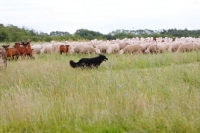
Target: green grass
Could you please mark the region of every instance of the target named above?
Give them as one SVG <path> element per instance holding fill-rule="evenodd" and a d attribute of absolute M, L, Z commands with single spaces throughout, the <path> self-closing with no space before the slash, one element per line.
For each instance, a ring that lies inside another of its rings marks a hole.
<path fill-rule="evenodd" d="M 77 61 L 83 57 L 89 57 L 86 55 L 60 55 L 55 53 L 51 54 L 47 54 L 35 55 L 35 60 L 28 59 L 8 62 L 8 66 L 6 70 L 0 70 L 0 132 L 14 132 L 12 133 L 21 132 L 48 132 L 83 132 L 92 133 L 96 132 L 100 133 L 143 132 L 170 132 L 175 132 L 180 133 L 185 132 L 198 133 L 200 129 L 200 52 L 191 52 L 187 53 L 167 53 L 151 55 L 131 55 L 127 54 L 121 55 L 114 54 L 110 55 L 106 55 L 109 60 L 102 63 L 98 69 L 89 69 L 81 70 L 80 68 L 74 69 L 69 66 L 69 60 Z"/>

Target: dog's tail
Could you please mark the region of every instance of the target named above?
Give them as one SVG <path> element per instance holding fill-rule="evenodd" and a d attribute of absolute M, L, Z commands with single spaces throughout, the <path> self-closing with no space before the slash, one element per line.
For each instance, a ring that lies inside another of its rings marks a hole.
<path fill-rule="evenodd" d="M 77 67 L 77 63 L 72 60 L 71 59 L 69 63 L 72 68 L 76 68 Z"/>

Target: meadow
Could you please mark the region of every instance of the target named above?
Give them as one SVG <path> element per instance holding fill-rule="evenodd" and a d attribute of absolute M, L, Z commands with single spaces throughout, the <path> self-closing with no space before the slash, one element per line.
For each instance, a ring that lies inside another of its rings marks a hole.
<path fill-rule="evenodd" d="M 148 133 L 173 133 L 198 133 L 200 130 L 200 51 L 194 51 L 186 53 L 169 53 L 142 55 L 137 55 L 125 54 L 121 55 L 115 54 L 106 54 L 108 61 L 102 63 L 98 69 L 74 69 L 69 66 L 69 60 L 78 61 L 80 58 L 89 56 L 80 54 L 72 55 L 59 55 L 58 53 L 34 55 L 36 60 L 29 59 L 14 61 L 9 61 L 6 70 L 0 69 L 0 133 L 6 133 L 11 132 L 15 133 L 19 132 L 30 133 L 53 133 L 58 132 L 83 133 Z"/>

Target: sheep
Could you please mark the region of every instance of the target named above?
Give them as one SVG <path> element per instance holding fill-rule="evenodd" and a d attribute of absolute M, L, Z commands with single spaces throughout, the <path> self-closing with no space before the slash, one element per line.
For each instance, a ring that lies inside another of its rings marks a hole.
<path fill-rule="evenodd" d="M 163 43 L 165 44 L 166 52 L 168 50 L 171 45 L 171 42 L 167 42 Z"/>
<path fill-rule="evenodd" d="M 188 52 L 193 50 L 196 49 L 194 44 L 192 43 L 184 43 L 182 44 L 178 47 L 178 48 L 176 52 Z"/>
<path fill-rule="evenodd" d="M 59 49 L 61 45 L 65 45 L 66 43 L 55 42 L 53 41 L 51 42 L 52 46 L 52 51 L 57 53 L 60 52 L 60 49 Z"/>
<path fill-rule="evenodd" d="M 142 52 L 145 53 L 145 51 L 150 45 L 150 43 L 143 42 L 145 43 L 139 43 L 138 46 L 139 44 L 142 48 Z"/>
<path fill-rule="evenodd" d="M 69 53 L 72 54 L 74 53 L 73 47 L 75 47 L 73 45 L 69 45 L 68 50 Z"/>
<path fill-rule="evenodd" d="M 131 45 L 127 42 L 121 42 L 118 44 L 120 49 L 121 50 L 127 46 L 127 45 Z"/>
<path fill-rule="evenodd" d="M 119 44 L 117 43 L 113 44 L 110 44 L 108 47 L 107 51 L 106 51 L 108 54 L 115 53 L 119 52 L 120 48 L 119 49 Z"/>
<path fill-rule="evenodd" d="M 65 44 L 65 45 L 69 45 L 68 51 L 71 55 L 72 54 L 76 52 L 73 50 L 76 45 L 80 45 L 80 43 L 78 42 L 68 42 L 66 43 Z"/>
<path fill-rule="evenodd" d="M 145 51 L 145 53 L 156 53 L 157 51 L 156 44 L 154 43 L 150 44 L 149 46 Z"/>
<path fill-rule="evenodd" d="M 100 53 L 106 53 L 108 48 L 108 44 L 106 43 L 101 43 L 103 44 L 94 45 L 94 47 L 100 50 Z"/>
<path fill-rule="evenodd" d="M 194 42 L 194 50 L 200 50 L 200 43 L 196 42 Z"/>
<path fill-rule="evenodd" d="M 40 53 L 52 53 L 52 44 L 48 43 L 47 44 L 43 44 L 43 46 L 41 50 L 40 49 Z"/>
<path fill-rule="evenodd" d="M 82 47 L 80 51 L 78 52 L 85 54 L 97 53 L 100 54 L 100 50 L 96 48 L 92 47 L 94 46 L 88 45 L 82 45 Z"/>
<path fill-rule="evenodd" d="M 71 47 L 70 49 L 69 47 L 69 52 L 74 54 L 75 53 L 79 53 L 80 52 L 83 45 L 82 44 L 78 44 L 78 43 L 74 45 L 70 45 Z"/>
<path fill-rule="evenodd" d="M 98 48 L 94 48 L 90 43 L 75 43 L 69 46 L 69 52 L 72 54 L 76 53 L 80 53 L 89 54 L 95 52 L 95 53 L 99 53 L 100 55 L 100 50 Z"/>
<path fill-rule="evenodd" d="M 162 53 L 166 51 L 167 50 L 166 47 L 165 43 L 157 43 L 156 46 L 156 52 L 158 53 Z"/>
<path fill-rule="evenodd" d="M 176 52 L 179 47 L 182 43 L 178 42 L 175 42 L 171 44 L 167 50 L 167 51 L 172 52 Z"/>
<path fill-rule="evenodd" d="M 142 47 L 140 45 L 136 44 L 130 44 L 132 45 L 127 45 L 126 47 L 119 51 L 119 54 L 128 53 L 132 53 L 130 54 L 135 53 L 142 53 Z"/>
<path fill-rule="evenodd" d="M 40 54 L 40 51 L 43 47 L 43 45 L 39 44 L 35 44 L 31 46 L 31 49 L 33 49 L 33 53 L 36 54 Z"/>

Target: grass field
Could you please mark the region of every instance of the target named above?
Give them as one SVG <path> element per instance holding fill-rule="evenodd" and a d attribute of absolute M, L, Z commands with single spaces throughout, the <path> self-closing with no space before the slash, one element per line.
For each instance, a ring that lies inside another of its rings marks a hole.
<path fill-rule="evenodd" d="M 174 132 L 179 133 L 198 133 L 200 130 L 200 52 L 189 52 L 187 53 L 167 53 L 151 55 L 131 55 L 127 54 L 121 55 L 114 54 L 110 55 L 106 55 L 109 60 L 102 63 L 99 69 L 74 69 L 69 66 L 69 60 L 77 61 L 83 57 L 87 57 L 87 55 L 60 55 L 55 53 L 51 54 L 47 54 L 35 55 L 35 60 L 28 59 L 8 62 L 8 66 L 6 70 L 0 69 L 0 132 L 5 133 L 9 132 L 42 133 L 68 132 L 73 133 L 120 133 L 124 132 L 139 133 L 162 133 L 170 133 Z"/>

